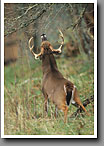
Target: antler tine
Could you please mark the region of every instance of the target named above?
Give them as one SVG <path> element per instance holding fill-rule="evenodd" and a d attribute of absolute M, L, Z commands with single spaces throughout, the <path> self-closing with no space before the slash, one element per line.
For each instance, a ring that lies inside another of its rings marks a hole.
<path fill-rule="evenodd" d="M 59 29 L 58 28 L 60 35 L 60 36 L 62 40 L 60 47 L 58 49 L 54 49 L 51 47 L 52 52 L 61 53 L 61 50 L 64 43 L 64 36 L 61 30 Z"/>
<path fill-rule="evenodd" d="M 35 57 L 35 59 L 39 59 L 37 58 L 41 55 L 41 51 L 39 54 L 34 53 L 33 50 L 34 45 L 31 46 L 30 44 L 32 39 L 34 38 L 32 36 L 29 40 L 29 47 L 31 52 Z"/>
<path fill-rule="evenodd" d="M 62 31 L 59 29 L 58 29 L 60 33 L 60 36 L 62 40 L 60 47 L 57 49 L 61 54 L 61 50 L 64 43 L 64 37 Z"/>
<path fill-rule="evenodd" d="M 61 30 L 59 29 L 58 29 L 60 33 L 60 37 L 62 38 L 62 43 L 61 43 L 63 46 L 64 42 L 64 36 Z"/>

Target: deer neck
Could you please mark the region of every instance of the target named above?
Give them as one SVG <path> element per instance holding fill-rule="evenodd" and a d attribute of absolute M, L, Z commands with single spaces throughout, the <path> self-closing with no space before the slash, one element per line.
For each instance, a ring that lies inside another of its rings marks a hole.
<path fill-rule="evenodd" d="M 50 54 L 45 54 L 42 58 L 42 65 L 43 75 L 51 71 L 58 70 L 57 64 L 54 56 L 51 52 Z"/>

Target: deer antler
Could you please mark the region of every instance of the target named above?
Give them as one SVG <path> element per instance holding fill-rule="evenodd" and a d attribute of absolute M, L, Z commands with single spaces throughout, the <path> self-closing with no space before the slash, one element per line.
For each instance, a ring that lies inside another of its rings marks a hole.
<path fill-rule="evenodd" d="M 40 57 L 42 53 L 41 52 L 38 54 L 34 53 L 32 49 L 33 49 L 34 46 L 32 45 L 33 46 L 30 45 L 31 41 L 33 38 L 32 36 L 29 41 L 29 47 L 31 52 L 35 57 L 35 59 L 38 59 L 39 55 Z"/>
<path fill-rule="evenodd" d="M 60 36 L 62 40 L 60 47 L 58 49 L 54 49 L 51 45 L 50 49 L 53 51 L 51 52 L 61 53 L 61 50 L 64 43 L 64 37 L 62 31 L 59 29 L 58 28 L 60 35 Z"/>

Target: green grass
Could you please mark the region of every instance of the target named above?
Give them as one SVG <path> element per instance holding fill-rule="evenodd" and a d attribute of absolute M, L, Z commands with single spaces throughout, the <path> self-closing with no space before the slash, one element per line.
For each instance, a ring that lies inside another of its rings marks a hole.
<path fill-rule="evenodd" d="M 74 118 L 70 118 L 70 116 L 78 109 L 72 105 L 70 105 L 68 113 L 68 120 L 67 124 L 64 124 L 64 117 L 62 112 L 58 110 L 58 116 L 56 120 L 54 116 L 54 112 L 55 108 L 54 105 L 50 103 L 48 115 L 44 118 L 44 112 L 43 107 L 44 99 L 41 90 L 42 71 L 41 66 L 41 62 L 42 61 L 25 58 L 21 59 L 23 60 L 19 60 L 14 64 L 5 67 L 5 75 L 4 73 L 5 81 L 4 89 L 5 97 L 4 99 L 5 103 L 4 105 L 5 109 L 5 124 L 4 131 L 5 135 L 93 135 L 94 133 L 94 103 L 90 103 L 86 108 L 90 115 L 89 117 L 83 112 L 76 117 Z M 63 58 L 61 57 L 58 59 L 56 59 L 59 69 L 64 76 L 65 77 L 73 82 L 77 87 L 80 94 L 81 101 L 83 102 L 85 99 L 90 98 L 90 96 L 94 95 L 94 77 L 93 58 L 88 59 L 87 57 L 83 57 L 80 55 L 76 57 Z"/>

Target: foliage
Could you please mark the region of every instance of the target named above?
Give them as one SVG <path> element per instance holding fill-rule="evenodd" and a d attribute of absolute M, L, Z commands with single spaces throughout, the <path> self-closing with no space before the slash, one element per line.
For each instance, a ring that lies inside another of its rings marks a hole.
<path fill-rule="evenodd" d="M 74 42 L 74 45 L 71 45 L 78 49 L 81 53 L 83 49 L 88 55 L 93 49 L 93 38 L 94 20 L 93 11 L 94 13 L 93 4 L 81 4 L 67 3 L 59 4 L 55 3 L 51 4 L 50 3 L 38 4 L 34 3 L 36 4 L 29 3 L 21 4 L 17 3 L 19 4 L 5 4 L 4 10 L 5 10 L 4 26 L 5 26 L 4 36 L 7 37 L 16 32 L 17 39 L 18 41 L 22 40 L 19 37 L 22 32 L 25 36 L 25 40 L 30 38 L 30 36 L 34 36 L 35 40 L 34 41 L 39 47 L 40 42 L 39 39 L 41 34 L 46 33 L 48 37 L 49 40 L 55 44 L 55 48 L 57 44 L 58 32 L 58 28 L 59 28 L 64 32 L 67 37 L 67 41 L 64 43 L 69 43 Z"/>
<path fill-rule="evenodd" d="M 76 107 L 72 105 L 70 105 L 68 115 L 68 120 L 67 124 L 64 124 L 63 115 L 62 111 L 58 111 L 58 116 L 55 120 L 54 114 L 55 108 L 54 106 L 50 101 L 49 106 L 49 110 L 48 114 L 45 118 L 44 116 L 44 112 L 43 108 L 44 98 L 41 91 L 42 70 L 41 69 L 41 61 L 37 61 L 32 59 L 29 59 L 28 56 L 23 58 L 22 57 L 22 62 L 19 60 L 15 63 L 5 67 L 5 83 L 4 87 L 5 95 L 5 106 L 4 104 L 5 110 L 5 127 L 4 131 L 6 135 L 93 135 L 94 133 L 94 103 L 89 104 L 86 109 L 90 114 L 89 118 L 84 112 L 80 114 L 76 117 L 74 118 L 70 118 L 71 115 L 76 111 Z M 61 57 L 56 60 L 58 65 L 59 69 L 66 78 L 71 80 L 77 87 L 79 91 L 81 100 L 83 103 L 84 99 L 86 99 L 93 95 L 94 95 L 94 81 L 93 58 L 88 59 L 87 57 L 83 57 L 82 55 L 78 55 L 77 57 L 73 57 L 65 58 Z"/>

